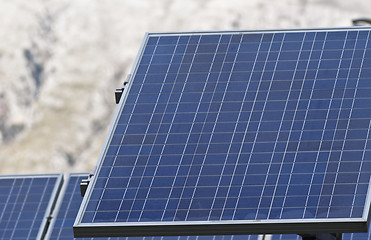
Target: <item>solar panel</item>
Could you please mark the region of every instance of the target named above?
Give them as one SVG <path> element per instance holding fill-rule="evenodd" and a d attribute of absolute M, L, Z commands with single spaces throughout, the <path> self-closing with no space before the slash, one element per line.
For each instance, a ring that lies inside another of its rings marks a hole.
<path fill-rule="evenodd" d="M 108 234 L 112 236 L 250 234 L 275 233 L 308 233 L 314 231 L 332 233 L 366 231 L 370 202 L 369 188 L 371 161 L 369 138 L 371 113 L 370 89 L 371 85 L 371 46 L 369 28 L 311 30 L 147 34 L 129 81 L 126 86 L 99 163 L 74 226 L 75 236 L 81 237 Z"/>
<path fill-rule="evenodd" d="M 54 211 L 53 212 L 50 224 L 45 239 L 60 239 L 58 240 L 67 239 L 73 239 L 73 232 L 72 228 L 73 222 L 75 218 L 79 207 L 82 201 L 82 198 L 80 192 L 80 186 L 81 180 L 86 179 L 89 175 L 86 173 L 82 173 L 80 174 L 69 174 L 65 180 L 61 191 L 58 197 L 58 200 Z"/>
<path fill-rule="evenodd" d="M 89 173 L 70 173 L 64 182 L 63 187 L 60 194 L 59 194 L 57 203 L 52 215 L 49 227 L 44 239 L 47 240 L 70 240 L 72 239 L 81 240 L 89 239 L 92 240 L 96 238 L 80 238 L 76 239 L 73 235 L 73 223 L 78 211 L 80 205 L 83 199 L 80 192 L 80 184 L 82 180 L 88 178 Z M 104 239 L 111 240 L 126 240 L 126 238 L 98 238 L 104 240 Z"/>
<path fill-rule="evenodd" d="M 0 176 L 0 239 L 7 239 L 20 240 L 31 239 L 29 240 L 41 239 L 46 229 L 47 218 L 51 212 L 53 206 L 58 192 L 62 182 L 62 175 L 54 174 L 49 175 L 20 175 L 16 176 L 10 175 L 6 175 Z"/>

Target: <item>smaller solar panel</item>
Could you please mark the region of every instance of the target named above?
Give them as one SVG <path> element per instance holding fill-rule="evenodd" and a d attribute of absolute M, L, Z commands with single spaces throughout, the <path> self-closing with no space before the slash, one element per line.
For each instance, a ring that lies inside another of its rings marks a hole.
<path fill-rule="evenodd" d="M 73 239 L 73 235 L 72 226 L 78 210 L 80 206 L 82 199 L 80 192 L 80 184 L 81 180 L 87 178 L 88 174 L 82 173 L 84 174 L 70 174 L 68 178 L 65 181 L 57 202 L 56 208 L 53 212 L 52 219 L 47 232 L 45 239 Z"/>
<path fill-rule="evenodd" d="M 74 238 L 73 233 L 73 229 L 72 227 L 77 214 L 79 208 L 83 198 L 80 192 L 80 184 L 82 180 L 88 178 L 88 173 L 70 173 L 64 183 L 55 208 L 52 215 L 52 219 L 45 237 L 45 240 L 68 240 L 75 239 L 81 240 L 94 239 L 96 238 Z M 108 240 L 126 240 L 126 238 L 98 238 L 101 240 L 107 239 Z"/>
<path fill-rule="evenodd" d="M 60 189 L 62 182 L 62 174 L 52 174 L 50 175 L 25 175 L 13 176 L 15 175 L 0 176 L 0 239 L 25 240 L 31 239 L 29 240 L 41 239 L 46 229 L 47 218 L 50 214 L 55 203 L 57 195 Z"/>

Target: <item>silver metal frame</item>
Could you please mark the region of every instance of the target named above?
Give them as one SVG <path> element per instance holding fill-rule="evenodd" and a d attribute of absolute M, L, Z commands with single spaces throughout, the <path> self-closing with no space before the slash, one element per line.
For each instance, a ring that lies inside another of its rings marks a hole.
<path fill-rule="evenodd" d="M 56 220 L 57 217 L 59 213 L 61 205 L 62 205 L 65 194 L 66 191 L 71 177 L 79 176 L 88 177 L 89 173 L 69 173 L 65 178 L 63 185 L 59 193 L 58 198 L 55 205 L 54 209 L 50 216 L 50 222 L 46 233 L 44 238 L 42 239 L 46 240 L 50 239 Z"/>
<path fill-rule="evenodd" d="M 303 219 L 297 220 L 293 219 L 281 220 L 222 221 L 205 221 L 183 222 L 159 222 L 121 223 L 82 223 L 82 218 L 91 194 L 96 182 L 96 176 L 102 166 L 109 143 L 113 135 L 113 131 L 117 123 L 125 103 L 146 44 L 150 36 L 186 35 L 213 34 L 219 34 L 223 33 L 230 34 L 255 33 L 300 32 L 310 32 L 356 30 L 371 30 L 370 26 L 361 27 L 357 26 L 355 27 L 327 28 L 264 30 L 219 31 L 179 32 L 168 32 L 146 33 L 143 40 L 131 71 L 129 81 L 124 90 L 119 104 L 110 127 L 109 132 L 99 157 L 91 182 L 88 187 L 73 227 L 75 237 L 106 237 L 129 236 L 167 236 L 174 235 L 178 236 L 183 235 L 225 235 L 248 234 L 303 234 L 316 232 L 317 233 L 367 232 L 369 217 L 369 212 L 371 201 L 371 184 L 369 184 L 368 193 L 362 218 L 352 219 L 344 218 L 322 219 Z"/>
<path fill-rule="evenodd" d="M 41 240 L 45 234 L 47 230 L 49 217 L 53 210 L 54 209 L 59 192 L 63 183 L 63 174 L 23 174 L 19 175 L 0 175 L 0 179 L 5 179 L 26 178 L 38 178 L 51 177 L 55 177 L 57 178 L 47 207 L 45 210 L 45 213 L 42 221 L 40 225 L 39 231 L 36 238 L 37 240 Z"/>
<path fill-rule="evenodd" d="M 257 33 L 268 33 L 291 32 L 315 32 L 326 31 L 331 32 L 335 31 L 354 30 L 370 30 L 371 26 L 353 26 L 349 27 L 345 27 L 323 28 L 313 28 L 291 29 L 262 29 L 248 30 L 250 29 L 244 30 L 227 30 L 207 31 L 203 31 L 181 32 L 183 31 L 177 32 L 154 32 L 146 33 L 146 35 L 151 36 L 156 36 L 179 35 L 201 35 L 199 34 L 207 35 L 220 34 L 224 33 L 229 34 L 234 34 Z"/>

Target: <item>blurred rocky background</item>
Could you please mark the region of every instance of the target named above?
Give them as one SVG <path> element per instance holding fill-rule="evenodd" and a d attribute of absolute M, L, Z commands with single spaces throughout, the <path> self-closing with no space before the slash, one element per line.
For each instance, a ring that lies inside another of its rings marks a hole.
<path fill-rule="evenodd" d="M 47 0 L 0 0 L 0 174 L 91 171 L 96 164 L 115 110 L 114 90 L 121 85 L 130 71 L 145 32 L 187 31 L 249 29 L 346 27 L 351 25 L 352 18 L 371 17 L 371 2 L 366 0 L 222 0 Z"/>

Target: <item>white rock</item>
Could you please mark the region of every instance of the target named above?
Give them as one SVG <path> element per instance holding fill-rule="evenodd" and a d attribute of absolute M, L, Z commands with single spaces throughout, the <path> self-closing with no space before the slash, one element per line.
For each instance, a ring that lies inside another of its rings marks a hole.
<path fill-rule="evenodd" d="M 116 106 L 114 102 L 114 90 L 121 85 L 131 68 L 145 32 L 188 31 L 244 29 L 307 28 L 351 26 L 351 19 L 359 17 L 371 17 L 369 11 L 370 5 L 368 0 L 349 1 L 345 0 L 282 0 L 278 1 L 268 0 L 186 0 L 139 1 L 119 0 L 56 0 L 40 1 L 13 0 L 0 2 L 0 165 L 0 173 L 17 173 L 75 171 L 91 171 L 96 163 Z"/>

